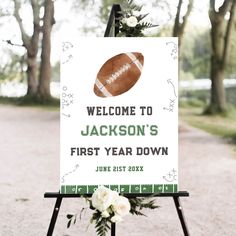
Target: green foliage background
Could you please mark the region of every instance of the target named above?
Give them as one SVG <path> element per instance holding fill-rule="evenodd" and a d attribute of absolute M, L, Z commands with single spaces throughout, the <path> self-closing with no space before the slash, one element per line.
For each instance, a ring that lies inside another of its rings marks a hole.
<path fill-rule="evenodd" d="M 210 68 L 211 47 L 210 38 L 210 28 L 205 28 L 201 26 L 193 26 L 188 22 L 186 31 L 184 37 L 181 54 L 180 71 L 180 79 L 185 79 L 190 80 L 194 78 L 209 78 Z M 103 36 L 102 31 L 104 34 L 106 24 L 109 16 L 112 4 L 121 4 L 124 0 L 93 0 L 89 1 L 83 0 L 75 0 L 71 1 L 67 0 L 62 0 L 67 4 L 71 4 L 71 9 L 74 14 L 82 15 L 86 16 L 87 13 L 91 11 L 95 11 L 93 21 L 96 22 L 94 26 L 89 25 L 84 25 L 82 29 L 78 29 L 84 32 L 85 36 L 87 33 L 96 35 L 99 31 L 99 36 Z M 4 52 L 11 58 L 7 63 L 0 63 L 0 81 L 16 79 L 19 80 L 25 79 L 21 72 L 22 66 L 20 63 L 20 56 L 15 52 L 15 48 L 13 47 Z M 225 78 L 236 78 L 236 32 L 234 29 L 232 44 L 230 52 L 229 63 L 227 67 Z M 159 37 L 172 35 L 174 12 L 172 12 L 172 17 L 167 24 L 156 27 L 151 31 L 152 33 L 145 36 L 155 36 Z M 165 5 L 171 5 L 170 2 L 162 0 L 152 0 L 152 5 L 152 6 L 157 8 L 160 6 L 163 11 L 168 11 L 168 7 L 162 7 Z M 53 63 L 53 81 L 59 81 L 59 72 L 60 68 L 58 63 Z M 152 16 L 154 20 L 153 24 L 158 24 L 158 16 Z M 150 2 L 147 2 L 135 0 L 135 3 L 151 4 Z M 57 22 L 56 26 L 60 31 L 60 26 L 64 22 Z M 0 28 L 1 26 L 1 20 L 0 22 Z M 3 4 L 4 0 L 0 5 Z"/>

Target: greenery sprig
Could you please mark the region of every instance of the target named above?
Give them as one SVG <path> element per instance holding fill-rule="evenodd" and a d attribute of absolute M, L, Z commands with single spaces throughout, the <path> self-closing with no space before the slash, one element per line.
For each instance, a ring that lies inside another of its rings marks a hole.
<path fill-rule="evenodd" d="M 101 211 L 100 213 L 97 209 L 93 214 L 91 221 L 92 224 L 94 220 L 95 222 L 95 228 L 98 236 L 106 236 L 107 232 L 110 230 L 110 226 L 111 222 L 110 219 L 104 218 L 102 216 Z"/>
<path fill-rule="evenodd" d="M 132 215 L 147 216 L 141 212 L 143 211 L 141 210 L 145 209 L 149 209 L 153 210 L 157 208 L 159 208 L 159 206 L 155 204 L 155 200 L 150 200 L 150 198 L 141 197 L 137 197 L 135 198 L 130 198 L 129 200 L 131 207 L 130 212 Z"/>

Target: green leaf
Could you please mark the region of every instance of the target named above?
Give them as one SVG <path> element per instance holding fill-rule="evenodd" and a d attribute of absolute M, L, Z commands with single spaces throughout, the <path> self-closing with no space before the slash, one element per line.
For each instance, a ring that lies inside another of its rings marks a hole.
<path fill-rule="evenodd" d="M 69 220 L 67 224 L 67 228 L 69 228 L 71 226 L 71 222 L 73 221 Z"/>
<path fill-rule="evenodd" d="M 95 228 L 98 235 L 99 236 L 106 236 L 106 234 L 108 231 L 109 229 L 110 231 L 110 227 L 108 223 L 109 223 L 109 219 L 105 218 L 102 218 L 100 214 L 99 218 L 96 219 L 96 221 Z"/>
<path fill-rule="evenodd" d="M 71 225 L 71 223 L 75 224 L 77 219 L 77 214 L 73 215 L 69 214 L 68 213 L 66 217 L 68 218 L 66 219 L 70 219 L 69 220 L 67 224 L 67 228 L 69 228 Z"/>
<path fill-rule="evenodd" d="M 156 205 L 154 200 L 148 200 L 151 198 L 140 198 L 136 197 L 138 198 L 133 198 L 129 199 L 131 206 L 131 208 L 130 213 L 134 215 L 138 215 L 147 216 L 145 215 L 141 212 L 143 208 L 150 209 L 155 209 L 159 207 L 159 206 Z"/>
<path fill-rule="evenodd" d="M 148 14 L 149 16 L 149 13 L 141 15 L 138 17 L 138 21 L 140 21 L 144 19 Z"/>
<path fill-rule="evenodd" d="M 67 219 L 71 219 L 74 215 L 70 214 L 68 214 L 66 215 Z"/>

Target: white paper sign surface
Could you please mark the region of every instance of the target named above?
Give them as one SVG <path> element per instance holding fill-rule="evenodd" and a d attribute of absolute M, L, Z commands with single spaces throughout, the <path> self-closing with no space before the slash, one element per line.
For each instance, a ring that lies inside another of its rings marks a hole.
<path fill-rule="evenodd" d="M 61 152 L 60 175 L 61 193 L 78 193 L 83 194 L 92 193 L 100 184 L 122 193 L 146 193 L 177 192 L 178 180 L 178 55 L 176 38 L 77 38 L 64 41 L 62 46 L 61 65 Z"/>

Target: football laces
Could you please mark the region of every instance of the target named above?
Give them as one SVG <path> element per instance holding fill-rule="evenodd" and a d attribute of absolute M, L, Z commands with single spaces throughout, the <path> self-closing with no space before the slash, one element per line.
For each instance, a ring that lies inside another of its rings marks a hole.
<path fill-rule="evenodd" d="M 113 82 L 124 73 L 130 69 L 131 67 L 132 66 L 128 63 L 125 64 L 117 71 L 110 76 L 106 81 L 107 84 L 111 84 Z"/>

